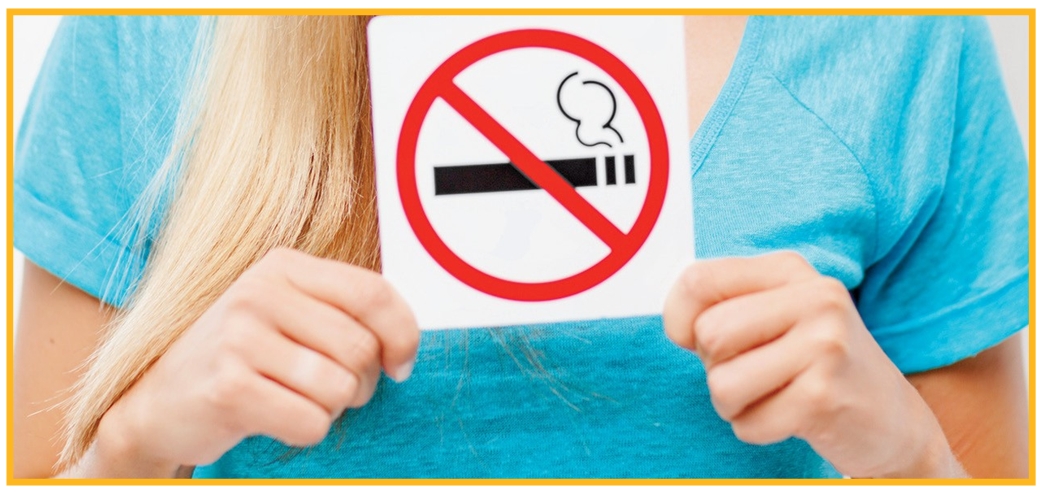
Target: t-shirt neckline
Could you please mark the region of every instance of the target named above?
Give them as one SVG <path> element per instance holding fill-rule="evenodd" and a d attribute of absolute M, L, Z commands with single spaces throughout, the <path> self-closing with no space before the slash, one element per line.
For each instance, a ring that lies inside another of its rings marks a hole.
<path fill-rule="evenodd" d="M 747 20 L 741 42 L 726 81 L 704 119 L 689 140 L 691 168 L 691 173 L 695 174 L 705 160 L 710 149 L 718 137 L 725 122 L 728 118 L 748 81 L 761 44 L 763 27 L 763 18 L 751 15 Z"/>

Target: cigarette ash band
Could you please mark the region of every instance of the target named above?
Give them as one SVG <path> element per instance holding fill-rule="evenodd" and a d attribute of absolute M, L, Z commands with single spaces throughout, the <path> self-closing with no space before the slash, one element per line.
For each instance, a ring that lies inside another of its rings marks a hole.
<path fill-rule="evenodd" d="M 440 166 L 434 167 L 435 195 L 446 195 L 527 190 L 533 190 L 539 188 L 511 163 L 502 163 L 471 165 Z M 544 161 L 565 180 L 574 187 L 598 186 L 596 157 L 555 160 Z M 624 155 L 624 184 L 635 184 L 634 155 Z M 615 156 L 606 156 L 605 161 L 606 185 L 617 185 Z"/>

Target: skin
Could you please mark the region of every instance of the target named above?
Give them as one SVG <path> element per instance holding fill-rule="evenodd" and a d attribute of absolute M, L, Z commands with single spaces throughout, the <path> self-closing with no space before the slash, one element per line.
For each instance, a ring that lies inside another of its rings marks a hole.
<path fill-rule="evenodd" d="M 308 446 L 322 441 L 333 421 L 348 407 L 362 407 L 373 395 L 382 367 L 392 378 L 403 382 L 411 373 L 420 334 L 411 310 L 381 275 L 365 269 L 287 249 L 275 249 L 246 271 L 107 412 L 99 424 L 98 437 L 86 457 L 65 474 L 75 477 L 170 477 L 178 473 L 181 465 L 210 463 L 249 435 L 265 434 L 293 446 Z"/>
<path fill-rule="evenodd" d="M 803 439 L 842 473 L 854 477 L 966 477 L 970 471 L 983 476 L 1026 477 L 1026 403 L 1020 366 L 1020 346 L 1009 341 L 967 361 L 907 380 L 887 357 L 864 326 L 846 287 L 836 279 L 821 275 L 796 252 L 779 252 L 752 258 L 727 258 L 694 263 L 683 273 L 670 292 L 664 311 L 665 332 L 673 342 L 696 353 L 707 370 L 707 382 L 716 412 L 732 425 L 736 437 L 748 443 L 769 444 L 794 436 Z M 963 446 L 952 451 L 948 439 Z"/>
<path fill-rule="evenodd" d="M 53 406 L 68 397 L 67 390 L 82 373 L 78 367 L 89 355 L 99 341 L 99 330 L 114 314 L 110 307 L 100 305 L 97 299 L 59 279 L 26 260 L 24 271 L 19 317 L 15 332 L 14 345 L 13 413 L 14 417 L 13 440 L 16 453 L 12 455 L 14 477 L 46 477 L 52 474 L 52 467 L 59 454 L 61 447 L 57 440 L 61 412 Z"/>
<path fill-rule="evenodd" d="M 1023 364 L 1024 352 L 1022 339 L 1014 336 L 974 357 L 947 367 L 906 377 L 932 411 L 943 429 L 952 452 L 964 467 L 965 472 L 974 477 L 1007 478 L 1028 478 L 1028 414 L 1027 387 Z M 741 42 L 747 18 L 743 16 L 691 16 L 685 18 L 688 85 L 690 134 L 695 132 L 709 110 L 726 80 Z M 940 436 L 935 436 L 937 453 L 946 455 Z"/>
<path fill-rule="evenodd" d="M 945 368 L 904 377 L 868 334 L 844 286 L 819 274 L 795 253 L 781 252 L 760 257 L 696 262 L 679 275 L 664 309 L 665 333 L 676 344 L 694 351 L 706 367 L 713 406 L 742 440 L 764 444 L 799 435 L 843 473 L 856 477 L 1027 477 L 1027 402 L 1020 341 L 1016 336 L 978 355 Z M 297 446 L 319 442 L 341 410 L 367 403 L 381 369 L 400 381 L 409 375 L 419 337 L 410 309 L 378 274 L 288 250 L 275 250 L 246 272 L 103 417 L 96 440 L 83 459 L 62 475 L 73 477 L 170 477 L 191 474 L 191 464 L 211 462 L 245 436 L 260 432 Z M 80 374 L 78 367 L 98 342 L 100 328 L 115 313 L 96 299 L 27 261 L 14 351 L 14 476 L 51 477 L 58 452 L 59 411 L 50 408 Z M 686 22 L 691 132 L 700 124 L 725 80 L 743 32 L 744 17 L 687 18 Z"/>
<path fill-rule="evenodd" d="M 686 16 L 684 20 L 687 66 L 688 107 L 689 133 L 694 134 L 713 104 L 726 80 L 741 42 L 748 16 Z"/>

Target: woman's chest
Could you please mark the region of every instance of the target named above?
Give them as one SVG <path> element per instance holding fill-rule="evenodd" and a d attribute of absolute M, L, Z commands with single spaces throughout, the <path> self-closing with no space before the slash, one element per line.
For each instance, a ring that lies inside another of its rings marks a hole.
<path fill-rule="evenodd" d="M 695 356 L 672 345 L 664 335 L 659 316 L 495 329 L 437 331 L 424 333 L 413 378 L 401 385 L 385 380 L 375 398 L 361 410 L 350 410 L 316 449 L 294 452 L 266 438 L 248 439 L 215 464 L 197 471 L 200 476 L 501 477 L 705 477 L 810 476 L 832 475 L 830 467 L 801 441 L 791 440 L 765 448 L 739 442 L 710 405 L 703 368 Z M 769 80 L 754 78 L 721 127 L 717 138 L 702 148 L 699 134 L 693 142 L 693 208 L 697 256 L 751 255 L 779 249 L 798 250 L 823 272 L 841 279 L 852 288 L 858 284 L 875 239 L 874 199 L 860 164 L 820 121 Z"/>
<path fill-rule="evenodd" d="M 703 368 L 696 357 L 668 342 L 658 316 L 636 318 L 509 328 L 440 331 L 424 333 L 414 374 L 404 385 L 384 380 L 373 400 L 361 409 L 348 411 L 335 425 L 327 439 L 314 449 L 295 452 L 267 438 L 257 437 L 246 440 L 213 465 L 197 469 L 197 476 L 368 477 L 699 477 L 820 476 L 835 474 L 803 441 L 791 440 L 763 448 L 741 443 L 711 406 Z M 753 255 L 781 249 L 797 250 L 824 274 L 839 278 L 852 289 L 858 285 L 876 247 L 875 198 L 861 164 L 827 126 L 772 77 L 751 74 L 730 102 L 714 106 L 691 144 L 694 238 L 698 257 Z"/>
<path fill-rule="evenodd" d="M 876 197 L 864 168 L 848 148 L 821 119 L 796 99 L 773 76 L 753 74 L 735 103 L 724 116 L 711 113 L 709 119 L 722 117 L 723 122 L 707 121 L 691 143 L 694 237 L 698 258 L 754 255 L 782 249 L 798 251 L 823 274 L 838 278 L 851 289 L 861 284 L 865 268 L 873 262 L 877 245 L 878 223 Z"/>

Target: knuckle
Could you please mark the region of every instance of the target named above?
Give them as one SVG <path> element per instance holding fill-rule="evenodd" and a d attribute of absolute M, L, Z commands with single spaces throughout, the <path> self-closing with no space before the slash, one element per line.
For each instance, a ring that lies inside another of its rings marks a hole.
<path fill-rule="evenodd" d="M 732 429 L 734 434 L 740 441 L 751 444 L 763 444 L 769 441 L 766 433 L 758 423 L 745 422 L 736 422 L 732 423 Z"/>
<path fill-rule="evenodd" d="M 813 268 L 806 259 L 806 258 L 796 251 L 792 250 L 785 250 L 771 254 L 777 257 L 777 261 L 781 264 L 788 270 L 794 272 L 807 271 L 813 269 Z"/>
<path fill-rule="evenodd" d="M 217 337 L 217 343 L 220 351 L 227 354 L 248 354 L 256 348 L 257 339 L 254 335 L 252 329 L 254 322 L 248 315 L 240 314 L 233 314 L 221 328 Z"/>
<path fill-rule="evenodd" d="M 826 276 L 821 276 L 815 281 L 814 290 L 816 294 L 816 298 L 820 303 L 821 310 L 830 311 L 840 311 L 846 309 L 852 302 L 850 294 L 848 290 L 842 282 L 832 277 Z"/>
<path fill-rule="evenodd" d="M 315 445 L 323 441 L 326 436 L 333 421 L 333 416 L 322 412 L 316 412 L 314 415 L 300 420 L 294 434 L 294 445 L 301 446 L 310 446 Z"/>
<path fill-rule="evenodd" d="M 723 323 L 718 315 L 719 310 L 712 308 L 697 318 L 694 324 L 694 336 L 697 347 L 700 348 L 701 352 L 712 359 L 718 359 L 723 351 L 725 346 L 722 334 L 728 331 L 722 329 Z"/>
<path fill-rule="evenodd" d="M 372 396 L 372 392 L 360 392 L 350 403 L 347 408 L 357 409 L 361 408 L 367 404 Z"/>
<path fill-rule="evenodd" d="M 370 399 L 373 395 L 376 388 L 376 379 L 369 379 L 365 387 L 361 383 L 357 390 L 353 400 L 350 403 L 348 407 L 357 408 L 364 406 Z"/>
<path fill-rule="evenodd" d="M 360 296 L 364 305 L 374 309 L 381 309 L 391 304 L 394 299 L 394 295 L 390 286 L 382 280 L 377 280 L 373 282 L 364 283 L 360 292 Z"/>
<path fill-rule="evenodd" d="M 687 267 L 684 271 L 681 278 L 681 283 L 687 295 L 692 298 L 697 296 L 708 286 L 711 275 L 711 270 L 707 262 L 694 262 Z"/>
<path fill-rule="evenodd" d="M 249 391 L 250 383 L 249 372 L 237 364 L 227 363 L 220 368 L 212 379 L 206 393 L 206 399 L 210 407 L 218 410 L 220 415 L 231 415 L 241 401 L 246 398 Z"/>
<path fill-rule="evenodd" d="M 227 292 L 223 305 L 226 314 L 244 313 L 254 311 L 255 301 L 247 289 L 243 289 L 241 284 L 239 289 L 234 289 Z"/>
<path fill-rule="evenodd" d="M 838 358 L 847 356 L 849 351 L 848 342 L 845 336 L 844 326 L 833 323 L 824 323 L 817 326 L 813 335 L 813 346 L 821 355 Z"/>
<path fill-rule="evenodd" d="M 368 363 L 380 360 L 380 344 L 375 336 L 368 331 L 363 330 L 360 335 L 350 342 L 346 351 L 349 362 L 354 363 L 353 367 L 365 367 Z"/>
<path fill-rule="evenodd" d="M 735 386 L 728 373 L 713 367 L 707 374 L 707 382 L 709 393 L 717 411 L 723 419 L 728 420 L 733 417 L 732 408 L 733 408 L 738 394 Z"/>
<path fill-rule="evenodd" d="M 233 312 L 251 312 L 255 311 L 271 289 L 271 286 L 257 275 L 243 275 L 226 291 L 225 296 L 224 304 L 227 309 Z"/>
<path fill-rule="evenodd" d="M 810 443 L 827 444 L 839 442 L 839 434 L 832 426 L 818 426 L 817 421 L 811 421 L 796 431 L 795 436 L 804 440 Z"/>
<path fill-rule="evenodd" d="M 351 404 L 355 398 L 359 388 L 359 379 L 353 374 L 347 371 L 337 381 L 341 382 L 334 391 L 335 403 L 335 408 L 344 408 Z"/>
<path fill-rule="evenodd" d="M 670 323 L 665 323 L 664 327 L 665 331 L 664 332 L 669 341 L 681 348 L 687 349 L 692 351 L 694 348 L 694 343 L 691 335 L 689 335 L 685 330 L 679 330 L 678 326 Z"/>
<path fill-rule="evenodd" d="M 288 247 L 281 246 L 270 249 L 262 258 L 260 262 L 267 267 L 270 266 L 282 266 L 293 260 L 300 252 Z"/>
<path fill-rule="evenodd" d="M 813 416 L 822 416 L 826 414 L 830 414 L 834 408 L 832 392 L 828 381 L 824 378 L 817 376 L 805 381 L 802 390 L 803 399 L 807 403 L 807 407 Z"/>

